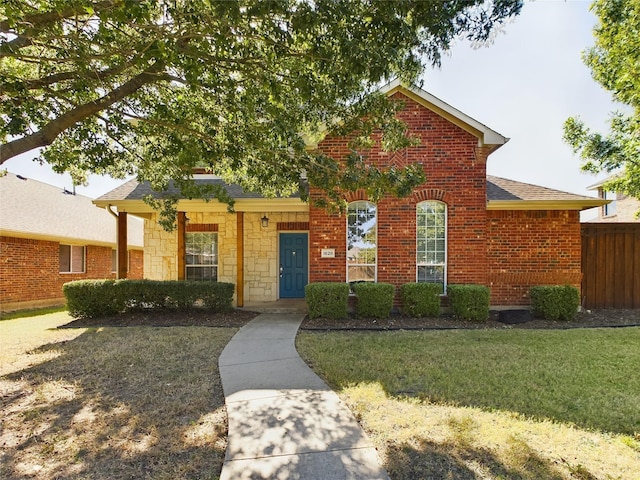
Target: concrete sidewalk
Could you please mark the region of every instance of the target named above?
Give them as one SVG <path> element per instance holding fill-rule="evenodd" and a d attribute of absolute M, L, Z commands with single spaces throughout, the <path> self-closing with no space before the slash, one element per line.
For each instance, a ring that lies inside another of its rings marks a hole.
<path fill-rule="evenodd" d="M 220 373 L 226 401 L 229 425 L 228 446 L 220 480 L 253 479 L 360 479 L 389 479 L 388 475 L 380 465 L 376 451 L 350 411 L 342 404 L 337 396 L 300 358 L 295 348 L 295 336 L 304 314 L 262 314 L 241 329 L 224 349 L 219 360 Z"/>

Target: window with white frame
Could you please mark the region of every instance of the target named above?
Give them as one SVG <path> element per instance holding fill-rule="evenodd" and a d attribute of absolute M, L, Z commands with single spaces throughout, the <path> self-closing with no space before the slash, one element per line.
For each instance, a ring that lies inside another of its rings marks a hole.
<path fill-rule="evenodd" d="M 367 201 L 357 201 L 349 204 L 347 215 L 347 282 L 350 283 L 367 281 L 372 282 L 376 281 L 377 254 L 377 209 L 375 204 Z"/>
<path fill-rule="evenodd" d="M 185 240 L 186 266 L 186 280 L 204 280 L 217 281 L 218 259 L 218 234 L 214 232 L 187 232 Z"/>
<path fill-rule="evenodd" d="M 606 217 L 616 215 L 616 207 L 617 193 L 605 190 L 601 188 L 599 190 L 599 195 L 601 199 L 611 200 L 611 202 L 607 204 L 602 206 L 602 216 Z"/>
<path fill-rule="evenodd" d="M 447 205 L 438 201 L 426 201 L 417 203 L 417 282 L 435 283 L 441 285 L 441 293 L 445 293 L 446 280 L 447 220 Z"/>
<path fill-rule="evenodd" d="M 67 245 L 59 244 L 59 273 L 85 273 L 85 246 Z"/>

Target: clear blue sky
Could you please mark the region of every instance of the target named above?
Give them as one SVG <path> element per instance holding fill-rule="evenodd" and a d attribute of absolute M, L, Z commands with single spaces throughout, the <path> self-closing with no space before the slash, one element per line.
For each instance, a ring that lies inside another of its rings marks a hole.
<path fill-rule="evenodd" d="M 512 140 L 489 157 L 488 173 L 494 175 L 580 194 L 595 195 L 584 188 L 599 179 L 580 172 L 579 160 L 562 140 L 562 124 L 568 116 L 579 115 L 590 126 L 605 131 L 610 112 L 616 108 L 609 93 L 592 80 L 589 69 L 581 62 L 581 52 L 593 43 L 592 30 L 597 18 L 589 11 L 590 1 L 539 0 L 526 3 L 520 16 L 505 26 L 489 47 L 472 48 L 467 42 L 458 42 L 443 59 L 441 69 L 428 69 L 424 77 L 424 89 Z M 28 154 L 4 163 L 1 168 L 58 186 L 71 188 L 69 175 L 57 175 L 48 168 L 31 161 L 33 154 Z M 78 193 L 91 197 L 102 195 L 123 182 L 106 178 L 91 177 L 89 186 L 77 188 Z"/>

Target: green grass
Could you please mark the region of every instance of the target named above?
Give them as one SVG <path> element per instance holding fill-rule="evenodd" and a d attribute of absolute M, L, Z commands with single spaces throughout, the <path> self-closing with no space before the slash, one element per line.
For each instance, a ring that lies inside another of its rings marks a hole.
<path fill-rule="evenodd" d="M 8 480 L 30 478 L 49 480 L 60 478 L 89 479 L 140 478 L 158 479 L 215 478 L 219 476 L 226 448 L 226 416 L 216 359 L 237 329 L 196 327 L 54 328 L 73 320 L 64 312 L 49 315 L 0 322 L 0 417 L 2 421 L 0 432 L 0 478 Z"/>
<path fill-rule="evenodd" d="M 0 320 L 9 320 L 47 315 L 53 313 L 63 312 L 67 310 L 65 306 L 56 306 L 54 307 L 50 307 L 34 309 L 30 309 L 20 310 L 12 312 L 4 312 L 0 313 Z"/>
<path fill-rule="evenodd" d="M 640 334 L 640 328 L 618 329 L 524 330 L 486 330 L 368 333 L 300 333 L 297 341 L 300 354 L 332 387 L 339 391 L 376 443 L 392 479 L 408 478 L 611 479 L 640 479 Z"/>
<path fill-rule="evenodd" d="M 640 328 L 624 329 L 579 329 L 568 331 L 540 330 L 409 332 L 362 334 L 328 334 L 320 336 L 303 335 L 298 343 L 333 386 L 339 388 L 363 382 L 379 382 L 389 396 L 407 395 L 431 401 L 518 412 L 524 415 L 575 423 L 580 426 L 611 432 L 632 434 L 640 431 Z"/>

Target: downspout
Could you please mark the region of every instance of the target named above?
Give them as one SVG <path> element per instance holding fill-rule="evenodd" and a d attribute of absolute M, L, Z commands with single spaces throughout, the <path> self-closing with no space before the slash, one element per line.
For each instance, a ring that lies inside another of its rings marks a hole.
<path fill-rule="evenodd" d="M 110 203 L 105 209 L 117 220 L 119 215 L 112 210 L 111 211 L 112 206 Z"/>

